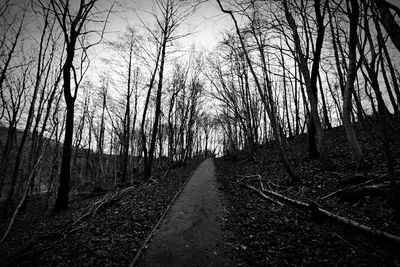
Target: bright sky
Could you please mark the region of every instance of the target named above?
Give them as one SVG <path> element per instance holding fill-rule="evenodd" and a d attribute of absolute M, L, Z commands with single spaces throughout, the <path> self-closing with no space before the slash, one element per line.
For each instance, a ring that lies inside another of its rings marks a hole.
<path fill-rule="evenodd" d="M 194 13 L 187 18 L 178 29 L 179 34 L 184 34 L 191 33 L 190 35 L 179 40 L 180 45 L 182 45 L 184 50 L 189 51 L 194 44 L 196 51 L 212 50 L 217 45 L 221 38 L 221 34 L 232 26 L 231 20 L 224 14 L 220 10 L 216 0 L 203 1 Z M 153 0 L 120 0 L 115 5 L 109 19 L 104 38 L 105 41 L 112 41 L 117 39 L 119 35 L 126 31 L 128 27 L 133 27 L 139 32 L 143 29 L 141 20 L 151 28 L 156 28 L 151 13 L 154 9 Z M 101 58 L 110 58 L 109 50 L 101 44 L 92 48 L 93 55 L 90 70 L 86 78 L 91 80 L 95 79 L 98 74 L 105 71 L 103 62 L 101 62 Z M 111 3 L 107 0 L 102 0 L 104 1 L 101 5 L 103 9 L 108 9 Z"/>
<path fill-rule="evenodd" d="M 230 25 L 230 21 L 219 9 L 217 2 L 214 0 L 209 0 L 201 3 L 193 15 L 189 16 L 180 27 L 180 32 L 189 32 L 194 34 L 181 41 L 189 45 L 195 44 L 198 47 L 211 47 L 217 44 L 220 33 L 227 29 L 227 24 Z M 122 31 L 128 26 L 140 26 L 141 24 L 139 17 L 148 24 L 152 15 L 147 14 L 153 10 L 153 0 L 120 0 L 118 5 L 116 5 L 114 9 L 116 12 L 110 19 L 108 27 L 108 31 Z"/>

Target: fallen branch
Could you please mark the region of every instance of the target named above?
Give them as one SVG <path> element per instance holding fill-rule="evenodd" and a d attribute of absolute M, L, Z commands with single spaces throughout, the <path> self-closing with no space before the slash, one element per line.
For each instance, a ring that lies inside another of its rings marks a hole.
<path fill-rule="evenodd" d="M 338 184 L 339 186 L 343 186 L 356 185 L 363 183 L 369 180 L 370 179 L 370 175 L 363 174 L 357 173 L 356 173 L 351 176 L 346 178 L 346 179 L 341 180 Z"/>
<path fill-rule="evenodd" d="M 242 178 L 241 179 L 237 179 L 237 180 L 240 184 L 243 180 L 249 179 L 251 180 L 252 179 L 259 179 L 260 174 L 259 176 L 259 174 L 254 174 L 256 175 L 239 175 L 238 177 Z"/>
<path fill-rule="evenodd" d="M 40 249 L 44 250 L 52 245 L 45 245 L 41 240 L 52 236 L 56 236 L 59 240 L 55 242 L 59 242 L 70 234 L 80 229 L 84 228 L 87 224 L 78 224 L 88 218 L 96 215 L 99 210 L 105 207 L 113 204 L 120 201 L 125 197 L 128 192 L 132 191 L 135 187 L 132 186 L 115 192 L 110 192 L 105 195 L 101 200 L 95 202 L 85 211 L 73 222 L 69 225 L 57 231 L 48 233 L 37 238 L 29 240 L 29 241 L 19 247 L 16 252 L 9 256 L 2 262 L 0 262 L 0 265 L 5 266 L 11 265 L 14 259 L 22 257 L 30 254 Z M 61 239 L 57 237 L 61 237 Z"/>
<path fill-rule="evenodd" d="M 331 171 L 326 171 L 325 173 L 337 176 L 344 177 L 345 175 L 346 174 Z"/>
<path fill-rule="evenodd" d="M 276 188 L 288 189 L 289 187 L 288 186 L 284 186 L 276 184 L 266 179 L 263 179 L 263 181 L 267 181 L 267 183 L 272 185 Z"/>
<path fill-rule="evenodd" d="M 316 203 L 307 203 L 299 201 L 269 190 L 262 190 L 262 192 L 274 197 L 282 201 L 293 205 L 299 208 L 304 209 L 311 212 L 313 216 L 317 215 L 321 215 L 332 220 L 344 224 L 342 225 L 350 226 L 359 231 L 372 236 L 379 239 L 387 241 L 396 245 L 400 247 L 400 237 L 381 230 L 378 230 L 371 227 L 358 222 L 349 218 L 337 215 L 319 207 Z M 248 189 L 251 187 L 247 185 Z M 271 199 L 269 196 L 267 199 Z M 261 193 L 260 195 L 264 197 Z"/>
<path fill-rule="evenodd" d="M 133 186 L 120 190 L 114 193 L 111 192 L 107 194 L 100 200 L 94 203 L 89 210 L 84 216 L 85 218 L 89 216 L 93 217 L 94 216 L 95 216 L 100 209 L 113 204 L 120 201 L 124 196 L 135 188 L 136 187 Z M 78 221 L 80 220 L 82 219 L 78 219 Z"/>
<path fill-rule="evenodd" d="M 310 209 L 311 204 L 302 202 L 297 200 L 292 199 L 280 194 L 270 190 L 264 190 L 266 189 L 262 190 L 265 193 L 267 193 L 285 202 L 295 205 L 304 209 Z"/>
<path fill-rule="evenodd" d="M 387 173 L 380 175 L 379 176 L 375 173 L 369 173 L 368 176 L 363 174 L 354 174 L 353 176 L 339 182 L 339 185 L 345 186 L 346 185 L 356 185 L 363 184 L 367 183 L 371 181 L 378 180 L 384 178 L 388 178 L 389 174 Z M 394 171 L 395 175 L 400 174 L 400 169 L 395 169 Z M 368 180 L 369 177 L 370 179 L 370 176 L 378 176 L 378 177 Z"/>
<path fill-rule="evenodd" d="M 362 187 L 344 190 L 338 193 L 340 197 L 341 200 L 355 200 L 361 198 L 365 196 L 388 196 L 388 194 L 386 190 L 390 189 L 390 183 L 382 183 L 384 184 L 371 185 L 367 185 Z"/>
<path fill-rule="evenodd" d="M 264 198 L 268 200 L 281 206 L 282 206 L 284 205 L 280 202 L 274 199 L 269 197 L 262 192 L 262 190 L 260 190 L 252 186 L 242 183 L 239 183 L 242 185 L 250 189 L 255 191 Z"/>
<path fill-rule="evenodd" d="M 397 245 L 398 246 L 400 246 L 400 237 L 386 232 L 381 230 L 375 229 L 371 227 L 358 222 L 349 218 L 337 215 L 319 207 L 318 206 L 318 211 L 323 215 L 334 220 L 343 224 L 346 225 L 350 226 L 360 231 L 375 237 L 381 239 L 388 241 Z"/>
<path fill-rule="evenodd" d="M 360 184 L 355 185 L 351 185 L 351 186 L 340 189 L 329 194 L 321 198 L 320 200 L 324 200 L 337 194 L 343 192 L 341 191 L 349 190 L 355 188 L 375 182 L 379 180 L 387 177 L 389 175 L 385 174 L 375 178 L 371 179 Z"/>

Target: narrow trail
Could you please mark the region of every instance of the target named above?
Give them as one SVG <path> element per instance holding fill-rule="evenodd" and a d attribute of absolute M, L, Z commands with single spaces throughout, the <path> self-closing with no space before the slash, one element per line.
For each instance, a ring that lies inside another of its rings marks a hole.
<path fill-rule="evenodd" d="M 220 225 L 222 221 L 223 209 L 215 178 L 215 169 L 213 160 L 210 158 L 202 162 L 194 173 L 162 222 L 158 230 L 152 238 L 148 247 L 144 252 L 144 256 L 139 261 L 138 266 L 234 266 L 234 261 L 228 255 L 225 248 L 225 243 Z"/>

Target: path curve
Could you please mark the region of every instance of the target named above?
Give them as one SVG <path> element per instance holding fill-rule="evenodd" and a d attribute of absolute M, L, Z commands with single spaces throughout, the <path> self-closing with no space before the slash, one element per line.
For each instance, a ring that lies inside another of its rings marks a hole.
<path fill-rule="evenodd" d="M 203 161 L 196 170 L 173 205 L 150 242 L 149 247 L 144 251 L 144 256 L 139 262 L 138 266 L 234 266 L 234 262 L 229 256 L 225 247 L 225 243 L 221 227 L 223 212 L 220 193 L 218 191 L 215 178 L 215 169 L 213 160 L 210 158 Z"/>

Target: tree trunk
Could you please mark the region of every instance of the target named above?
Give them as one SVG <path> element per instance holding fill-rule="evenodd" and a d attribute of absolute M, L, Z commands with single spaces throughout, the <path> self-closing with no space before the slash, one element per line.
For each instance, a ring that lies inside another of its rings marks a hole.
<path fill-rule="evenodd" d="M 378 7 L 379 12 L 381 16 L 380 20 L 389 35 L 390 36 L 393 43 L 400 52 L 400 27 L 397 23 L 394 16 L 391 12 L 389 8 L 392 5 L 390 4 L 384 0 L 379 0 L 381 1 L 375 1 Z"/>
<path fill-rule="evenodd" d="M 222 5 L 220 0 L 217 1 L 222 12 L 229 14 L 232 19 L 234 23 L 237 35 L 240 41 L 241 46 L 246 58 L 249 67 L 257 87 L 259 93 L 265 107 L 267 111 L 273 131 L 274 137 L 278 144 L 280 155 L 281 162 L 283 166 L 291 181 L 296 181 L 299 179 L 294 173 L 286 157 L 282 143 L 281 138 L 281 134 L 279 128 L 276 116 L 276 107 L 273 102 L 272 93 L 271 83 L 268 78 L 262 87 L 254 68 L 252 62 L 248 53 L 236 19 L 231 11 L 225 10 Z M 262 58 L 263 69 L 264 75 L 267 75 L 265 64 L 266 64 L 263 51 L 259 49 L 262 48 L 258 43 L 258 49 Z M 268 91 L 269 97 L 268 102 L 264 92 Z M 259 38 L 255 38 L 257 42 Z"/>
<path fill-rule="evenodd" d="M 64 97 L 66 104 L 66 113 L 65 132 L 63 146 L 62 158 L 60 175 L 59 180 L 59 184 L 57 196 L 55 204 L 52 211 L 53 214 L 58 213 L 64 211 L 68 209 L 68 203 L 70 187 L 70 169 L 72 146 L 73 137 L 74 117 L 74 104 L 76 96 L 71 96 L 71 70 L 73 67 L 73 62 L 75 51 L 75 47 L 76 41 L 77 36 L 71 36 L 70 44 L 68 42 L 66 50 L 67 54 L 65 62 L 63 68 L 63 81 Z"/>
<path fill-rule="evenodd" d="M 72 147 L 73 136 L 74 118 L 74 99 L 67 100 L 66 97 L 67 109 L 65 131 L 63 146 L 62 158 L 59 184 L 57 196 L 55 204 L 52 213 L 54 214 L 68 209 L 68 203 L 70 187 L 70 167 Z M 69 82 L 66 82 L 64 75 L 64 89 Z"/>
<path fill-rule="evenodd" d="M 318 112 L 317 88 L 316 84 L 319 66 L 320 56 L 323 42 L 324 32 L 323 18 L 321 17 L 319 0 L 315 0 L 315 8 L 318 26 L 318 32 L 312 70 L 311 69 L 311 74 L 308 68 L 307 59 L 304 54 L 301 47 L 301 41 L 297 29 L 296 21 L 294 19 L 288 7 L 287 0 L 282 0 L 286 18 L 291 29 L 292 30 L 295 48 L 298 58 L 299 67 L 303 75 L 307 92 L 308 99 L 311 107 L 310 114 L 311 116 L 309 126 L 309 150 L 310 158 L 316 158 L 321 157 L 325 167 L 329 168 L 331 164 L 325 148 L 323 131 Z"/>
<path fill-rule="evenodd" d="M 354 83 L 356 75 L 356 56 L 357 34 L 357 27 L 358 23 L 359 11 L 358 0 L 351 0 L 351 13 L 349 9 L 350 25 L 349 52 L 349 63 L 347 77 L 347 81 L 344 89 L 343 98 L 343 123 L 346 133 L 346 134 L 354 160 L 356 168 L 359 169 L 363 162 L 363 157 L 360 146 L 359 146 L 351 120 L 350 116 L 352 108 L 352 92 L 354 89 Z"/>
<path fill-rule="evenodd" d="M 163 84 L 163 78 L 165 61 L 166 53 L 167 40 L 165 37 L 162 44 L 161 52 L 160 65 L 157 93 L 156 98 L 155 114 L 151 139 L 147 162 L 145 163 L 144 170 L 144 179 L 148 179 L 151 177 L 152 171 L 153 160 L 156 143 L 157 135 L 159 120 L 161 112 L 161 96 Z"/>

